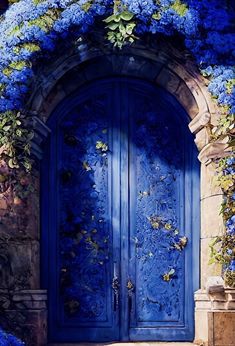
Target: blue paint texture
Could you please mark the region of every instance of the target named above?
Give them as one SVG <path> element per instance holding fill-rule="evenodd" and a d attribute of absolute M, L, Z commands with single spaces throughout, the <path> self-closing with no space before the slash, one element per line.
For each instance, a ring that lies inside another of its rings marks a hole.
<path fill-rule="evenodd" d="M 198 265 L 198 192 L 194 188 L 198 182 L 198 168 L 194 143 L 187 127 L 188 119 L 183 109 L 172 96 L 146 82 L 130 79 L 114 78 L 93 83 L 61 103 L 54 112 L 49 121 L 52 133 L 43 169 L 48 191 L 43 190 L 43 236 L 47 245 L 44 258 L 44 282 L 49 291 L 49 334 L 52 341 L 69 341 L 164 340 L 192 340 L 194 336 L 193 307 L 193 293 L 198 284 L 198 273 L 196 269 Z M 163 276 L 170 272 L 169 277 Z"/>

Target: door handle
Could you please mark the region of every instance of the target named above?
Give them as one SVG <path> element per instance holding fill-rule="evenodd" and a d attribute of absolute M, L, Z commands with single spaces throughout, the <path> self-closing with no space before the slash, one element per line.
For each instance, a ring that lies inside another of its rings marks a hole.
<path fill-rule="evenodd" d="M 130 278 L 129 278 L 127 282 L 126 287 L 128 291 L 128 304 L 129 312 L 131 315 L 132 311 L 132 299 L 135 287 Z"/>
<path fill-rule="evenodd" d="M 126 285 L 128 292 L 128 294 L 129 296 L 133 294 L 135 286 L 134 285 L 130 279 L 129 278 Z"/>
<path fill-rule="evenodd" d="M 114 308 L 113 306 L 114 311 L 117 311 L 119 306 L 119 292 L 120 284 L 117 272 L 117 263 L 114 263 L 114 274 L 112 282 L 112 287 L 114 295 Z"/>

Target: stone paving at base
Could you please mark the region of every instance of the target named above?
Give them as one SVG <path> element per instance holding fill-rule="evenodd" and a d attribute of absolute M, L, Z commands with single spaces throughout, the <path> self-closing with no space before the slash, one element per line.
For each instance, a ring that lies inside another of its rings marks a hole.
<path fill-rule="evenodd" d="M 69 344 L 50 344 L 47 346 L 193 346 L 196 344 L 185 342 L 131 342 L 127 343 L 123 342 L 124 343 L 117 342 L 119 343 L 89 343 Z"/>

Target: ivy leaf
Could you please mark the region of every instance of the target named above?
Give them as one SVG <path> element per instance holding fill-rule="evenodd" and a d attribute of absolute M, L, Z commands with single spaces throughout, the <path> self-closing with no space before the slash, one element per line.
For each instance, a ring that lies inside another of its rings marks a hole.
<path fill-rule="evenodd" d="M 121 15 L 115 15 L 114 20 L 116 22 L 120 22 L 121 18 Z"/>
<path fill-rule="evenodd" d="M 126 30 L 127 34 L 131 35 L 133 31 L 134 27 L 135 29 L 136 24 L 134 23 L 129 23 L 128 25 L 127 23 Z"/>
<path fill-rule="evenodd" d="M 105 23 L 109 23 L 114 21 L 116 17 L 117 16 L 113 14 L 113 15 L 110 16 L 103 20 Z"/>
<path fill-rule="evenodd" d="M 154 13 L 152 16 L 152 18 L 156 20 L 160 20 L 161 19 L 161 15 L 159 11 L 158 13 Z"/>
<path fill-rule="evenodd" d="M 126 31 L 125 27 L 121 22 L 119 25 L 119 30 L 123 37 L 124 36 L 126 35 Z"/>
<path fill-rule="evenodd" d="M 13 159 L 10 159 L 8 162 L 8 164 L 11 169 L 18 168 L 19 168 L 19 166 L 16 162 L 15 163 Z"/>
<path fill-rule="evenodd" d="M 235 147 L 235 139 L 231 140 L 228 144 L 229 147 Z"/>
<path fill-rule="evenodd" d="M 113 22 L 111 23 L 107 26 L 108 29 L 113 30 L 113 31 L 117 29 L 119 25 L 118 23 Z"/>
<path fill-rule="evenodd" d="M 9 124 L 8 126 L 4 126 L 3 129 L 6 133 L 8 131 L 12 128 L 11 127 Z"/>
<path fill-rule="evenodd" d="M 234 183 L 232 178 L 230 179 L 226 179 L 225 181 L 225 179 L 221 181 L 220 182 L 220 187 L 224 190 L 226 191 L 230 189 L 229 188 L 233 186 Z"/>
<path fill-rule="evenodd" d="M 125 21 L 130 21 L 134 16 L 134 14 L 128 11 L 125 11 L 120 14 L 121 19 L 123 19 Z"/>
<path fill-rule="evenodd" d="M 208 262 L 209 265 L 216 263 L 214 258 L 210 258 L 210 260 Z"/>

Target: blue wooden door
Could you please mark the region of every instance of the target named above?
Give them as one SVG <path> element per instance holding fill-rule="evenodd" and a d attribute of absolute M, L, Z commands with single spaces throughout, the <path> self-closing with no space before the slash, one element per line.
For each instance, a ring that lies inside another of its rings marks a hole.
<path fill-rule="evenodd" d="M 43 253 L 43 264 L 49 295 L 49 334 L 51 340 L 72 342 L 85 341 L 101 342 L 120 340 L 192 340 L 194 336 L 193 319 L 193 291 L 197 288 L 198 270 L 198 170 L 194 145 L 187 126 L 187 116 L 172 96 L 148 83 L 129 79 L 119 78 L 96 82 L 62 102 L 52 115 L 49 122 L 52 132 L 43 168 L 43 238 L 49 251 Z"/>

